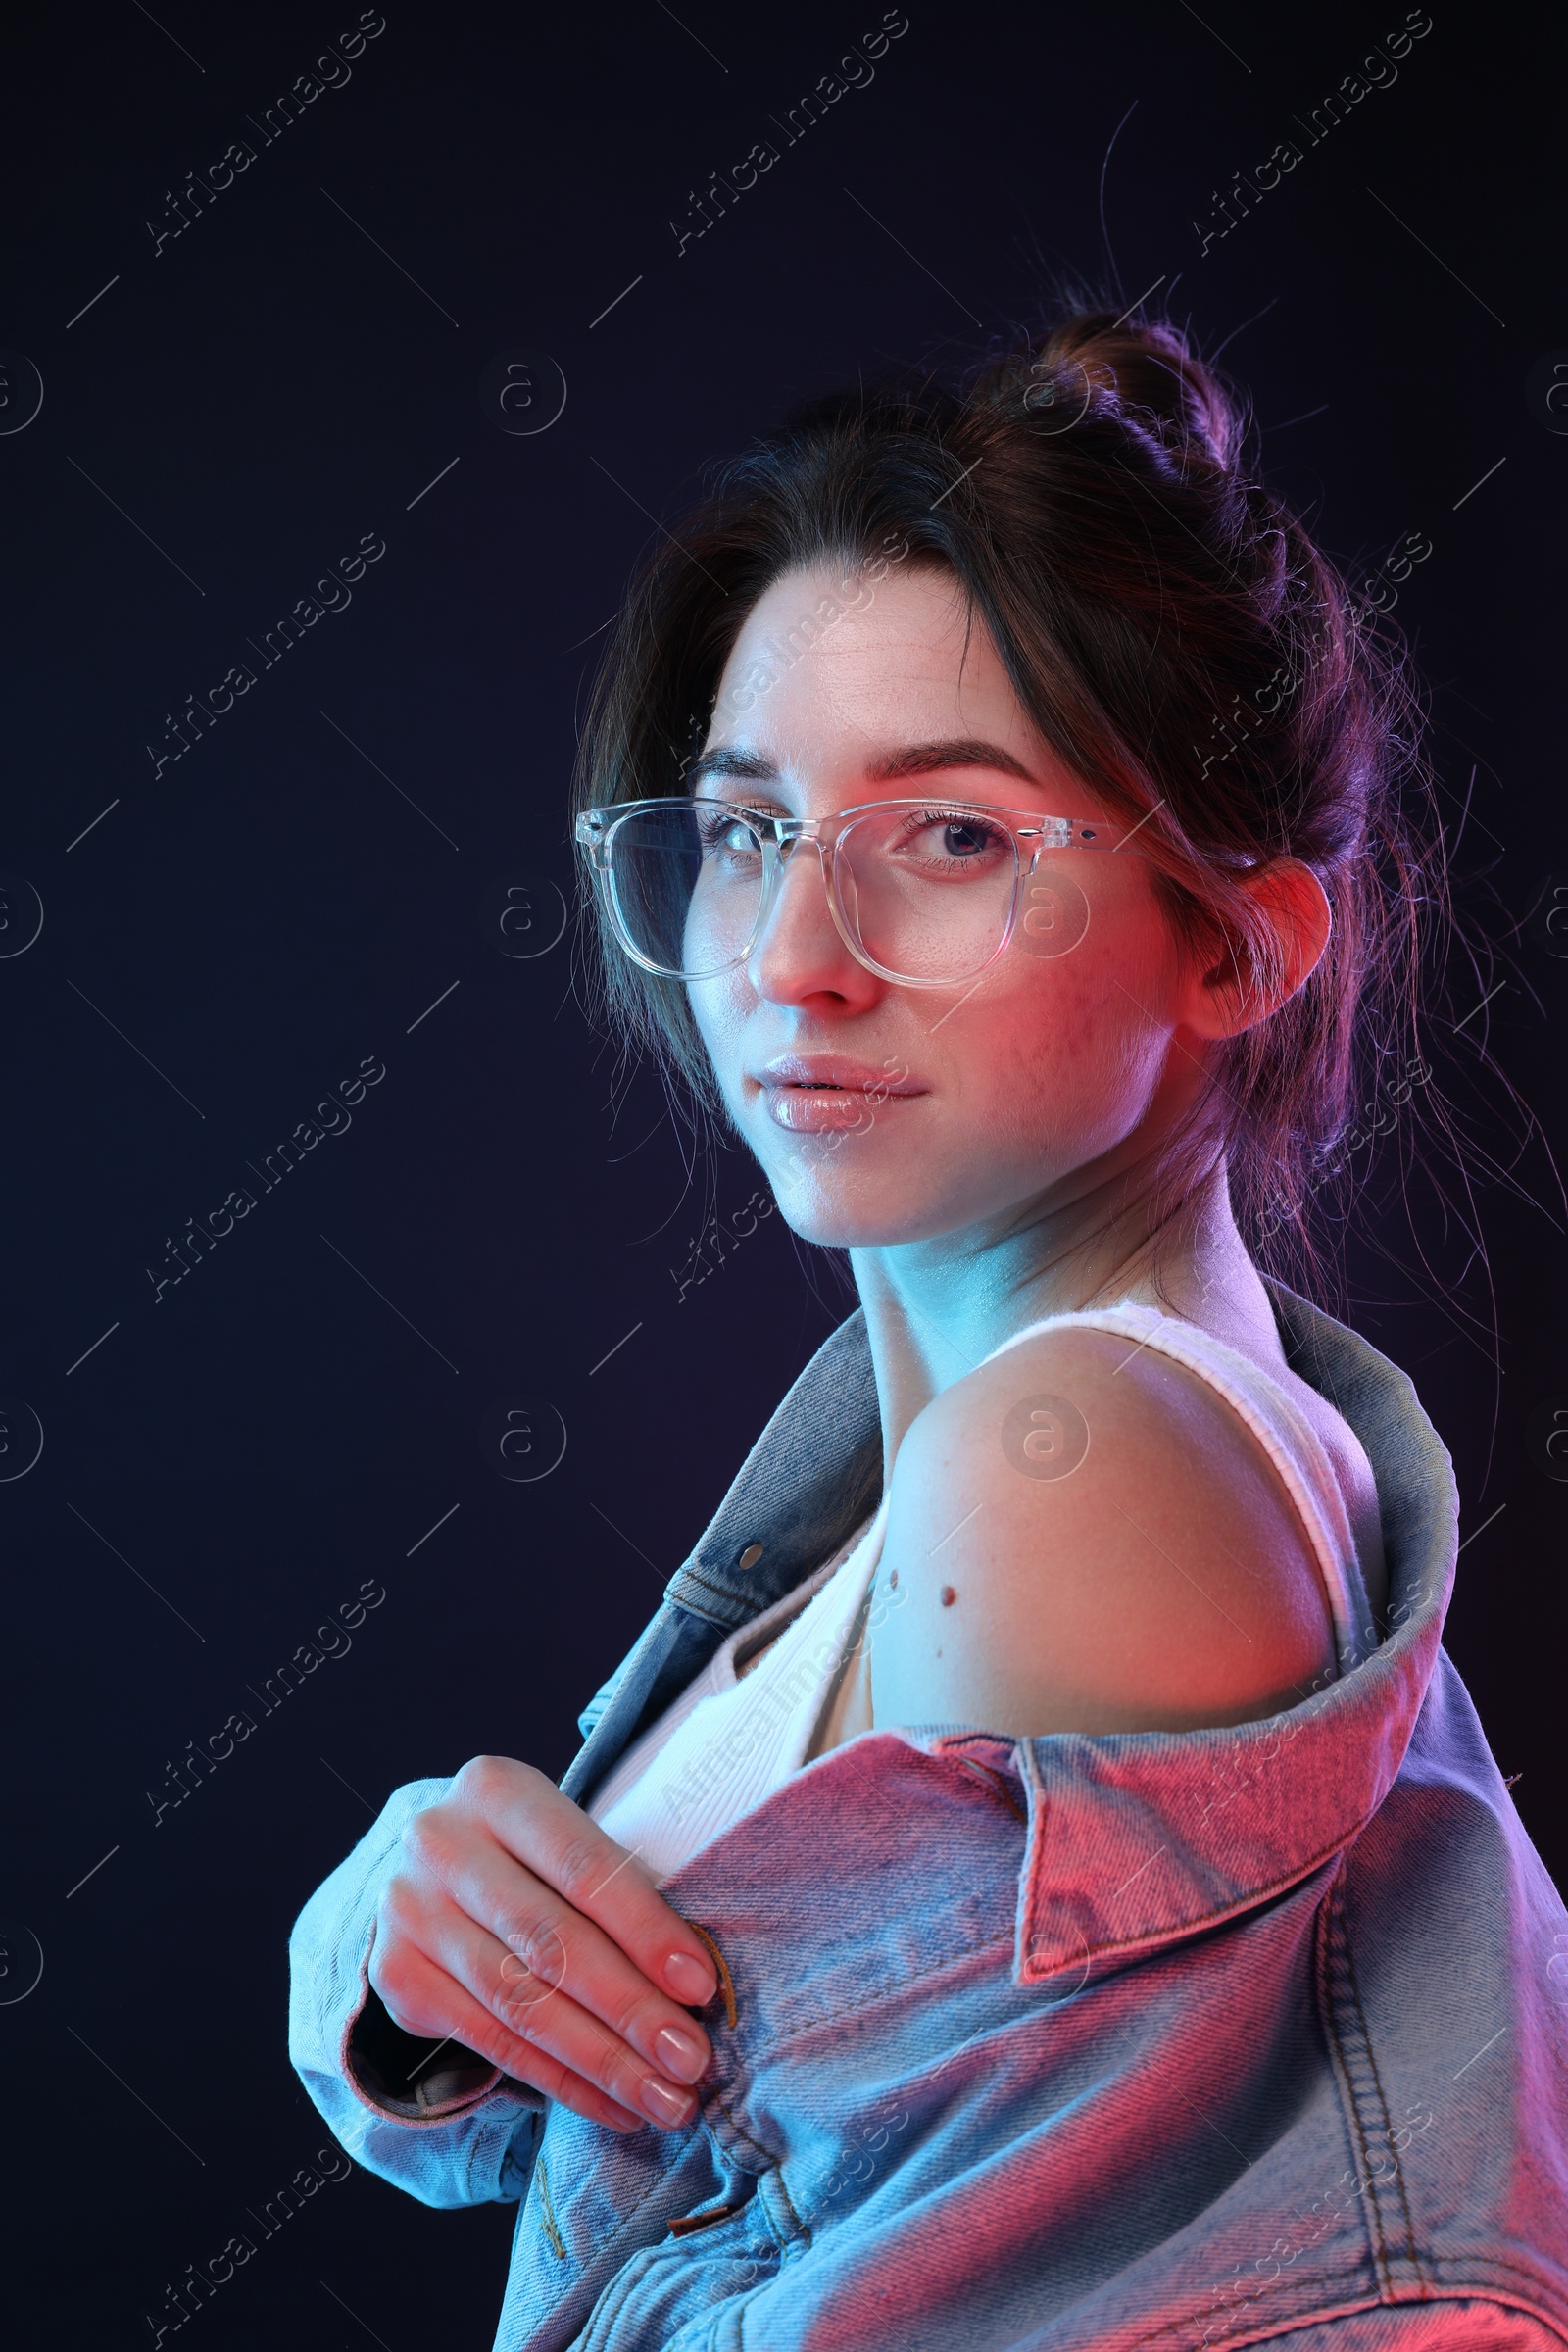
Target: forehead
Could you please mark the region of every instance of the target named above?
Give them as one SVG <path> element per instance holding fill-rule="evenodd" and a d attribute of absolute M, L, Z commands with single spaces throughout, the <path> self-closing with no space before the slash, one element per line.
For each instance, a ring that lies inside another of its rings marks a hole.
<path fill-rule="evenodd" d="M 869 777 L 909 746 L 961 738 L 1004 755 L 995 764 L 1010 775 L 1064 789 L 1071 774 L 1039 735 L 1021 704 L 983 617 L 970 612 L 960 583 L 945 569 L 907 564 L 882 575 L 827 564 L 792 570 L 774 581 L 746 617 L 721 677 L 704 751 L 742 750 L 784 775 L 826 778 Z"/>
<path fill-rule="evenodd" d="M 951 573 L 926 564 L 872 571 L 827 563 L 789 571 L 773 582 L 745 618 L 720 685 L 714 725 L 747 695 L 792 710 L 808 701 L 832 707 L 910 694 L 1004 698 L 1016 708 L 1016 701 L 989 631 L 977 614 L 971 622 L 962 587 Z M 740 683 L 743 695 L 725 692 Z"/>

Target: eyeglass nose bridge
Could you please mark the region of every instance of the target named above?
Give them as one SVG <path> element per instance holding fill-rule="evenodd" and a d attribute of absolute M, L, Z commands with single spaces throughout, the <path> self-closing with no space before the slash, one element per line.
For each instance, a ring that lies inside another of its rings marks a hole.
<path fill-rule="evenodd" d="M 816 851 L 818 869 L 833 927 L 849 954 L 868 970 L 878 970 L 856 936 L 846 907 L 841 903 L 836 868 L 836 842 L 825 837 L 824 828 L 835 823 L 833 818 L 771 815 L 761 838 L 763 857 L 763 886 L 753 934 L 744 957 L 748 962 L 760 948 L 777 905 L 785 868 L 799 843 L 807 842 Z"/>
<path fill-rule="evenodd" d="M 823 826 L 832 820 L 819 817 L 773 815 L 768 818 L 768 835 L 774 848 L 780 852 L 788 852 L 799 840 L 810 840 L 821 852 L 824 847 Z"/>

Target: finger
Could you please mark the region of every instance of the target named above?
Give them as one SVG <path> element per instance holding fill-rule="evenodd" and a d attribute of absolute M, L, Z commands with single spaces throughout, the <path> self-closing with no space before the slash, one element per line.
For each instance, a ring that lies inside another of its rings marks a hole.
<path fill-rule="evenodd" d="M 615 2103 L 665 2129 L 690 2124 L 698 2104 L 687 2080 L 675 2081 L 661 2057 L 654 2064 L 561 1985 L 539 1974 L 454 1905 L 438 1916 L 433 1942 L 425 1943 L 425 1952 L 505 2033 L 534 2051 L 542 2051 L 602 2091 Z M 695 2046 L 696 2027 L 677 2010 L 689 2049 Z M 578 1922 L 587 1934 L 598 1933 Z"/>
<path fill-rule="evenodd" d="M 702 1939 L 660 1895 L 633 1858 L 541 1773 L 509 1760 L 484 1758 L 463 1768 L 453 1792 L 478 1812 L 505 1848 L 603 1930 L 650 1980 L 686 2007 L 705 2006 L 716 1990 L 716 1972 Z"/>
<path fill-rule="evenodd" d="M 504 1905 L 488 1929 L 492 1943 L 505 1947 L 498 1971 L 471 1987 L 510 2023 L 517 2012 L 558 1990 L 663 2075 L 685 2084 L 696 2082 L 711 2062 L 709 2034 L 688 2012 L 656 1988 L 607 1935 L 545 1884 L 522 1873 L 527 1884 L 513 1905 Z M 485 1887 L 474 1887 L 471 1902 L 459 1891 L 458 1908 L 482 1929 Z M 495 1954 L 485 1949 L 484 1962 L 493 1963 Z"/>
<path fill-rule="evenodd" d="M 521 2034 L 535 2052 L 565 2070 L 572 2080 L 591 2084 L 618 2108 L 635 2110 L 643 2119 L 664 2129 L 681 2129 L 693 2123 L 700 2103 L 690 2087 L 649 2065 L 630 2045 L 607 2031 L 598 2018 L 558 1988 L 529 2001 L 524 2014 L 509 2021 L 509 2030 Z"/>
<path fill-rule="evenodd" d="M 521 1997 L 520 1978 L 527 1973 L 542 1988 L 561 1987 L 662 2073 L 687 2084 L 704 2074 L 712 2054 L 706 2032 L 675 2000 L 658 1988 L 609 1935 L 548 1884 L 506 1852 L 483 1828 L 477 1837 L 452 1836 L 450 1825 L 427 1817 L 411 1824 L 405 1839 L 417 1864 L 433 1873 L 437 1886 L 427 1894 L 394 1881 L 387 1893 L 392 1910 L 407 1902 L 406 1932 L 448 1966 L 447 1950 L 466 1948 L 453 1933 L 454 1912 L 482 1929 L 513 1957 L 506 1977 L 493 1968 L 480 1980 L 466 1978 L 474 1993 L 503 2017 Z M 422 1930 L 427 1912 L 446 1939 L 439 1948 Z"/>
<path fill-rule="evenodd" d="M 575 2073 L 563 2059 L 510 2031 L 440 1967 L 418 1951 L 402 1954 L 397 1993 L 375 1986 L 395 2023 L 427 2039 L 434 2025 L 441 2024 L 449 2040 L 459 2042 L 501 2070 L 506 2077 L 538 2090 L 591 2120 L 622 2132 L 646 2128 L 648 2118 L 617 2101 L 595 2082 Z"/>

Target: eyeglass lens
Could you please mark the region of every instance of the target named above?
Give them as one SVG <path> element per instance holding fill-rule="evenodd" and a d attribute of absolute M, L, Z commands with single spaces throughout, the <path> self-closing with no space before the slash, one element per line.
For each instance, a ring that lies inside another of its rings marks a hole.
<path fill-rule="evenodd" d="M 832 859 L 839 906 L 851 937 L 877 967 L 910 981 L 956 983 L 983 968 L 1001 948 L 1012 909 L 1019 862 L 1012 834 L 977 809 L 889 806 L 858 817 L 842 831 Z M 717 802 L 697 800 L 673 808 L 649 808 L 622 819 L 611 839 L 611 890 L 627 936 L 643 958 L 669 975 L 698 980 L 730 968 L 749 953 L 758 924 L 765 879 L 762 840 L 746 812 Z"/>

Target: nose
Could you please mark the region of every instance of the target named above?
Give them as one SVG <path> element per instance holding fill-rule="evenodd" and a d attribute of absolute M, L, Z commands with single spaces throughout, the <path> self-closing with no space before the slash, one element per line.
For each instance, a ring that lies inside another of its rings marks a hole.
<path fill-rule="evenodd" d="M 855 956 L 838 928 L 829 900 L 828 876 L 821 843 L 799 836 L 780 848 L 780 868 L 771 906 L 747 963 L 748 976 L 759 996 L 774 1003 L 799 1004 L 826 994 L 858 1007 L 873 1001 L 885 985 Z"/>

